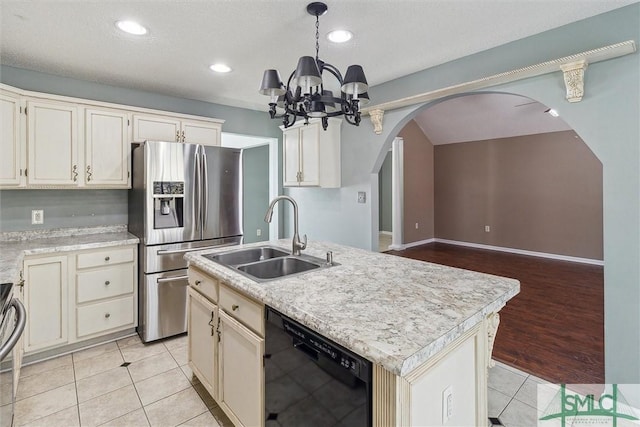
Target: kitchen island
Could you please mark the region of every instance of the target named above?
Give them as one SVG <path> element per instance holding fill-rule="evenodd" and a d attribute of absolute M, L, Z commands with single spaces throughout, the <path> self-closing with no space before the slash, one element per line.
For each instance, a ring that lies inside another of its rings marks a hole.
<path fill-rule="evenodd" d="M 304 253 L 323 259 L 330 250 L 337 265 L 271 281 L 258 283 L 232 269 L 203 257 L 206 254 L 229 251 L 230 248 L 189 253 L 185 257 L 190 263 L 190 286 L 197 288 L 194 278 L 210 278 L 209 286 L 218 289 L 206 296 L 215 304 L 219 293 L 220 299 L 217 309 L 221 317 L 233 315 L 239 304 L 233 304 L 227 309 L 222 298 L 226 291 L 253 302 L 257 308 L 267 305 L 372 362 L 373 366 L 372 411 L 373 425 L 480 425 L 486 422 L 486 374 L 491 361 L 490 354 L 498 324 L 498 312 L 519 290 L 519 282 L 515 280 L 372 252 L 326 242 L 312 242 Z M 209 391 L 236 424 L 245 424 L 233 408 L 226 408 L 223 399 L 217 399 L 225 387 L 221 360 L 216 360 L 213 380 Z M 238 323 L 247 325 L 257 340 L 264 335 L 264 325 L 244 321 L 241 317 Z M 290 240 L 280 240 L 268 244 L 290 251 Z M 259 414 L 263 424 L 264 401 L 252 410 Z M 449 394 L 454 410 L 442 404 Z M 257 345 L 256 352 L 265 351 Z M 260 390 L 255 396 L 264 397 Z M 262 244 L 243 245 L 249 247 Z"/>

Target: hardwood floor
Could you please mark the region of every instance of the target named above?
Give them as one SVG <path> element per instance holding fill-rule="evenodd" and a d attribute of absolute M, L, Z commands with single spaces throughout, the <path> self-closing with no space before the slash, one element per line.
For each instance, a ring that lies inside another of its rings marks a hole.
<path fill-rule="evenodd" d="M 464 247 L 439 243 L 432 243 L 402 251 L 388 251 L 389 254 L 518 279 L 521 283 L 521 291 L 501 311 L 501 320 L 492 356 L 502 362 L 554 383 L 604 383 L 604 288 L 603 267 Z"/>

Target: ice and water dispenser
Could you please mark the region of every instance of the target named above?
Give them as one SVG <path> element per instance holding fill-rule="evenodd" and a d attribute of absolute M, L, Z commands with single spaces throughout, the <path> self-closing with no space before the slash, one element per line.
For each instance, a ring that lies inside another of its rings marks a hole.
<path fill-rule="evenodd" d="M 184 182 L 178 181 L 153 181 L 153 187 L 154 209 L 154 228 L 157 229 L 183 227 L 184 223 Z"/>

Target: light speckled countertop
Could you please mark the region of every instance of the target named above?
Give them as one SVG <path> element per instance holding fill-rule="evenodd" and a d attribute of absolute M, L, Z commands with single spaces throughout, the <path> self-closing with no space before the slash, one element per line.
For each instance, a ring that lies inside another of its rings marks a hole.
<path fill-rule="evenodd" d="M 520 283 L 516 280 L 373 252 L 325 242 L 311 242 L 303 253 L 325 259 L 326 251 L 333 251 L 334 261 L 342 265 L 268 282 L 258 283 L 228 268 L 202 257 L 203 254 L 229 251 L 229 248 L 191 252 L 185 255 L 190 264 L 220 278 L 235 288 L 294 319 L 397 375 L 404 376 L 444 348 L 448 344 L 480 322 L 488 314 L 498 310 L 520 290 Z M 291 243 L 289 238 L 268 243 L 290 251 Z M 266 244 L 265 243 L 243 245 L 247 247 Z"/>
<path fill-rule="evenodd" d="M 138 238 L 127 232 L 127 225 L 119 225 L 116 226 L 79 228 L 0 233 L 0 283 L 17 283 L 19 279 L 19 273 L 22 267 L 22 263 L 25 256 L 47 254 L 122 245 L 135 244 L 139 242 Z"/>

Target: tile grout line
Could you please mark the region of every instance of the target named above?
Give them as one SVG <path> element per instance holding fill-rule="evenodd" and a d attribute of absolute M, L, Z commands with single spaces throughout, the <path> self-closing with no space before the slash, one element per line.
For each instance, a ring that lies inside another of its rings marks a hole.
<path fill-rule="evenodd" d="M 73 353 L 71 354 L 72 362 L 72 368 L 73 374 L 74 384 L 76 395 L 76 409 L 78 420 L 78 425 L 82 427 L 81 414 L 80 416 L 79 404 L 80 406 L 78 391 L 78 387 L 76 374 L 75 369 L 75 358 Z"/>
<path fill-rule="evenodd" d="M 131 380 L 131 383 L 134 388 L 134 390 L 139 401 L 144 415 L 148 425 L 151 426 L 150 419 L 149 421 L 148 415 L 139 395 L 135 382 L 133 378 L 129 369 L 130 364 L 129 366 L 128 364 L 125 368 Z M 118 347 L 121 353 L 124 363 L 128 363 L 127 362 L 123 353 L 122 354 L 122 349 L 118 344 Z"/>

